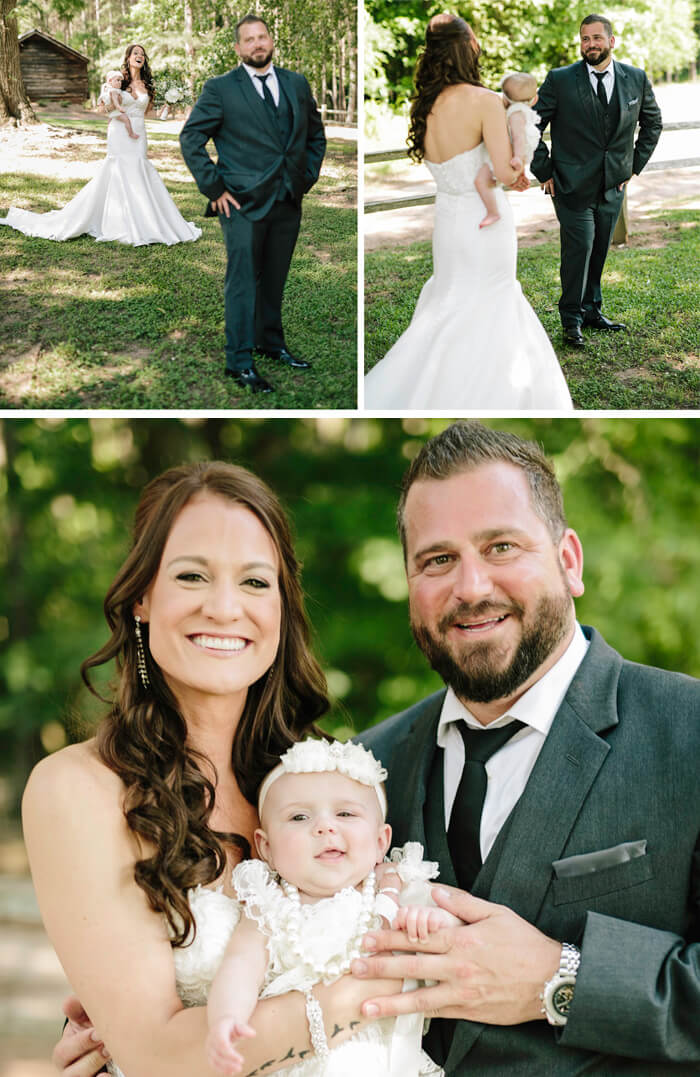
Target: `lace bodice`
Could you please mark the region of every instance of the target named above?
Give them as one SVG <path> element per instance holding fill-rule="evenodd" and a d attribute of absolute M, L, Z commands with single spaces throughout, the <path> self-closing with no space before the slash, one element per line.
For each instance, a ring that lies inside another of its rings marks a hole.
<path fill-rule="evenodd" d="M 184 1004 L 189 1006 L 206 1004 L 209 988 L 222 959 L 231 935 L 241 916 L 239 902 L 223 893 L 223 888 L 214 890 L 199 886 L 188 892 L 189 903 L 197 928 L 193 942 L 189 946 L 173 948 L 177 991 Z"/>
<path fill-rule="evenodd" d="M 424 160 L 436 183 L 438 192 L 456 195 L 474 194 L 474 179 L 483 164 L 489 160 L 485 145 L 482 141 L 475 147 L 456 155 L 441 163 Z"/>

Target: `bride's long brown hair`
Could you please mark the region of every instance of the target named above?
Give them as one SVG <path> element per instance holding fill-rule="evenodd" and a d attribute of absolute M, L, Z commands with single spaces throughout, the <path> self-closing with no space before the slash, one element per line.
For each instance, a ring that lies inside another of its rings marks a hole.
<path fill-rule="evenodd" d="M 89 671 L 115 658 L 118 676 L 114 698 L 97 732 L 97 749 L 102 760 L 125 783 L 124 812 L 129 829 L 155 851 L 135 863 L 135 878 L 153 909 L 166 915 L 174 945 L 182 946 L 194 937 L 195 926 L 186 893 L 190 887 L 215 881 L 226 868 L 224 843 L 236 844 L 246 857 L 251 851 L 243 836 L 217 834 L 208 826 L 215 794 L 211 763 L 188 744 L 186 721 L 148 647 L 148 625 L 141 625 L 150 687 L 145 688 L 139 679 L 133 607 L 143 596 L 156 575 L 168 535 L 179 512 L 197 494 L 209 492 L 249 509 L 266 528 L 279 554 L 282 613 L 279 646 L 273 667 L 251 686 L 233 738 L 232 768 L 245 799 L 254 804 L 261 779 L 279 760 L 279 755 L 303 735 L 328 708 L 325 678 L 310 650 L 308 625 L 289 524 L 278 499 L 262 481 L 246 469 L 224 462 L 206 462 L 171 468 L 145 487 L 135 515 L 132 548 L 105 597 L 104 612 L 112 634 L 108 642 L 82 664 L 81 673 L 90 690 L 98 695 L 89 680 Z"/>
<path fill-rule="evenodd" d="M 479 48 L 477 40 L 469 24 L 459 16 L 426 29 L 426 43 L 418 62 L 415 74 L 415 93 L 411 103 L 409 132 L 407 140 L 409 156 L 418 163 L 423 160 L 427 119 L 439 94 L 449 85 L 464 83 L 482 87 L 479 71 Z"/>

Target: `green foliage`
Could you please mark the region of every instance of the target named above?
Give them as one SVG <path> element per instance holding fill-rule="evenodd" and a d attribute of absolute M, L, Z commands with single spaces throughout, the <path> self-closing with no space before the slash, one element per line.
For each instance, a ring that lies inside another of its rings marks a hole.
<path fill-rule="evenodd" d="M 566 65 L 579 59 L 578 30 L 582 18 L 590 12 L 590 5 L 581 0 L 571 5 L 563 0 L 514 0 L 506 5 L 493 3 L 489 0 L 471 0 L 471 4 L 450 8 L 469 22 L 478 37 L 482 49 L 480 65 L 484 84 L 495 88 L 506 70 L 528 70 L 541 80 L 550 68 Z M 690 0 L 635 0 L 631 4 L 604 10 L 614 26 L 617 41 L 616 58 L 645 68 L 652 77 L 684 72 L 700 51 L 700 36 L 697 29 L 697 9 Z M 412 95 L 414 70 L 429 19 L 444 8 L 444 4 L 411 0 L 367 0 L 366 8 L 369 24 L 365 32 L 370 46 L 366 56 L 366 94 L 376 101 L 389 101 L 393 107 L 401 107 Z"/>
<path fill-rule="evenodd" d="M 414 646 L 407 624 L 405 577 L 393 521 L 398 487 L 404 468 L 427 436 L 446 426 L 447 419 L 350 419 L 337 416 L 329 419 L 7 418 L 0 422 L 0 758 L 19 790 L 34 760 L 60 742 L 65 725 L 71 736 L 83 736 L 75 717 L 92 722 L 103 710 L 80 686 L 78 664 L 107 639 L 101 608 L 102 597 L 127 548 L 131 516 L 142 484 L 169 465 L 201 458 L 230 459 L 252 468 L 274 487 L 291 513 L 304 572 L 304 586 L 317 646 L 336 700 L 327 728 L 342 735 L 363 728 L 433 691 L 440 684 Z M 487 419 L 488 424 L 536 439 L 552 457 L 564 491 L 569 521 L 583 539 L 587 593 L 576 602 L 581 622 L 595 625 L 627 658 L 699 675 L 700 663 L 696 581 L 700 570 L 700 495 L 696 481 L 700 426 L 693 418 L 574 418 L 562 419 Z"/>
<path fill-rule="evenodd" d="M 557 306 L 559 291 L 559 243 L 555 240 L 519 249 L 518 276 L 525 293 L 552 340 L 577 408 L 609 410 L 660 409 L 697 409 L 700 405 L 700 375 L 697 362 L 697 342 L 700 337 L 700 295 L 697 288 L 697 267 L 700 256 L 700 212 L 693 210 L 667 212 L 637 225 L 629 247 L 610 251 L 603 280 L 606 308 L 635 330 L 628 334 L 597 334 L 586 330 L 586 348 L 576 352 L 563 346 Z M 368 370 L 384 355 L 409 324 L 422 285 L 432 272 L 431 244 L 419 242 L 408 247 L 371 252 L 365 256 L 365 357 Z"/>

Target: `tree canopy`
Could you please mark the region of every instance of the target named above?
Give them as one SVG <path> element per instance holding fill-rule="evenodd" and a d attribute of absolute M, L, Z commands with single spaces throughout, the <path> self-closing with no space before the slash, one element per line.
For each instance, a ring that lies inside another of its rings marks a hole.
<path fill-rule="evenodd" d="M 291 516 L 303 567 L 303 582 L 315 640 L 335 703 L 326 727 L 344 737 L 414 702 L 440 685 L 412 641 L 406 616 L 406 582 L 394 521 L 398 487 L 404 468 L 428 435 L 446 426 L 446 420 L 341 418 L 237 419 L 54 418 L 0 420 L 0 757 L 4 762 L 6 799 L 14 803 L 31 766 L 43 754 L 87 733 L 105 708 L 80 685 L 79 664 L 108 638 L 101 608 L 104 594 L 127 549 L 133 511 L 143 484 L 166 467 L 186 460 L 224 458 L 252 468 L 279 493 Z M 580 621 L 594 625 L 629 659 L 700 675 L 700 637 L 697 608 L 700 512 L 697 476 L 700 423 L 680 418 L 486 419 L 491 424 L 540 441 L 553 460 L 563 488 L 570 523 L 583 539 L 586 594 L 576 602 Z"/>
<path fill-rule="evenodd" d="M 582 18 L 591 13 L 591 5 L 580 0 L 572 5 L 559 0 L 512 0 L 508 3 L 477 0 L 451 7 L 437 0 L 367 0 L 366 7 L 365 54 L 367 95 L 374 100 L 382 100 L 394 107 L 402 107 L 412 94 L 414 70 L 429 18 L 447 8 L 470 22 L 481 44 L 481 76 L 488 87 L 496 88 L 503 74 L 510 70 L 529 70 L 541 81 L 549 69 L 579 60 L 578 29 Z M 643 67 L 652 78 L 695 74 L 700 45 L 700 0 L 633 0 L 623 6 L 604 9 L 616 32 L 616 58 Z"/>
<path fill-rule="evenodd" d="M 158 90 L 175 86 L 185 91 L 185 99 L 191 100 L 197 96 L 205 79 L 237 65 L 238 59 L 233 48 L 235 22 L 246 13 L 256 13 L 267 20 L 276 43 L 276 62 L 306 74 L 321 106 L 341 112 L 352 120 L 356 107 L 356 0 L 289 0 L 283 5 L 265 5 L 255 0 L 237 9 L 227 0 L 46 0 L 16 0 L 21 33 L 34 27 L 44 30 L 91 58 L 91 87 L 97 89 L 104 69 L 121 63 L 126 45 L 136 40 L 145 46 Z"/>

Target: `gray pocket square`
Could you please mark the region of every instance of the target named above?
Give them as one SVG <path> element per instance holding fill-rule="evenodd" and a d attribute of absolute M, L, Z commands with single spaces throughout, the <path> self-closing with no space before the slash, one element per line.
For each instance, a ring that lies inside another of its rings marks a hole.
<path fill-rule="evenodd" d="M 594 873 L 628 861 L 646 855 L 647 843 L 646 838 L 634 841 L 626 842 L 609 848 L 588 853 L 575 855 L 552 862 L 556 878 L 560 879 Z"/>

